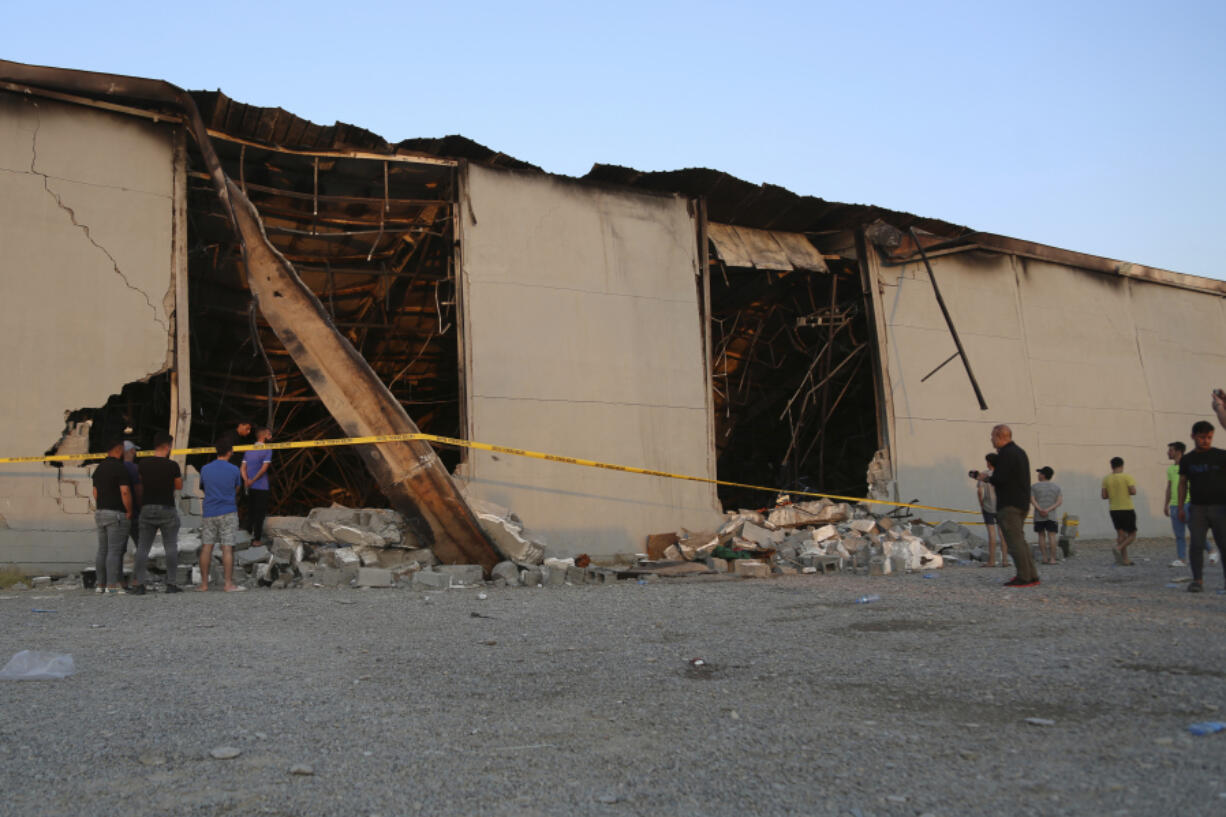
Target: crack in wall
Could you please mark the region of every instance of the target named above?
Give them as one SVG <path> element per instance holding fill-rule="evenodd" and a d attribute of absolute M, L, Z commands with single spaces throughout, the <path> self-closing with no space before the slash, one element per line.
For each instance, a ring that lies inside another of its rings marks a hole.
<path fill-rule="evenodd" d="M 157 309 L 148 293 L 132 284 L 120 267 L 117 260 L 104 246 L 94 239 L 88 225 L 78 222 L 74 209 L 63 202 L 61 195 L 51 188 L 48 175 L 37 170 L 36 166 L 38 158 L 38 135 L 41 128 L 41 113 L 37 102 L 30 101 L 35 113 L 35 127 L 32 134 L 30 172 L 42 179 L 45 192 L 54 199 L 58 207 L 68 214 L 72 224 L 81 230 L 87 240 L 107 258 L 116 274 L 123 282 L 126 287 L 142 296 L 152 312 L 154 321 L 169 334 L 170 328 L 168 324 L 158 313 Z"/>

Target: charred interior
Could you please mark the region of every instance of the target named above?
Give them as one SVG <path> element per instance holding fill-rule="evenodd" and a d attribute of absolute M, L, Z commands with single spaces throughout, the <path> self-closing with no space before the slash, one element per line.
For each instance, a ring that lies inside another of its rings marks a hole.
<path fill-rule="evenodd" d="M 711 261 L 712 363 L 718 472 L 720 480 L 863 496 L 866 468 L 878 443 L 869 331 L 857 267 L 843 260 L 831 260 L 828 272 L 798 269 L 779 271 L 729 266 L 714 256 Z M 720 498 L 726 508 L 762 506 L 770 500 L 760 492 L 721 485 Z"/>
<path fill-rule="evenodd" d="M 450 163 L 422 161 L 395 155 L 328 155 L 327 150 L 293 151 L 222 137 L 213 140 L 222 163 L 257 208 L 269 239 L 294 267 L 321 302 L 337 330 L 344 334 L 425 432 L 456 437 L 461 430 L 451 215 L 455 172 Z M 304 441 L 345 436 L 272 331 L 266 326 L 247 286 L 242 251 L 198 154 L 188 151 L 188 213 L 192 388 L 192 446 L 207 446 L 242 419 L 271 427 L 278 438 Z M 352 447 L 323 447 L 286 451 L 278 458 L 272 513 L 292 514 L 335 502 L 356 508 L 387 505 L 372 477 Z M 316 130 L 282 136 L 291 145 L 340 138 L 281 112 L 235 106 L 261 115 L 282 114 L 281 126 Z M 238 114 L 223 97 L 211 110 L 214 118 Z M 453 468 L 457 454 L 443 449 L 439 455 Z"/>

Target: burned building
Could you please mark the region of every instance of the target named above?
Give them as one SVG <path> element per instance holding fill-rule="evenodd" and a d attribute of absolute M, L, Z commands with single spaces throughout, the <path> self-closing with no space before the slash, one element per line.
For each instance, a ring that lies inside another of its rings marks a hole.
<path fill-rule="evenodd" d="M 582 180 L 555 176 L 459 137 L 391 143 L 358 127 L 315 125 L 284 111 L 243 105 L 218 92 L 185 94 L 163 83 L 0 62 L 0 272 L 4 278 L 5 414 L 0 456 L 96 452 L 107 435 L 128 429 L 140 444 L 168 427 L 181 445 L 206 446 L 241 419 L 269 424 L 284 441 L 355 436 L 354 429 L 406 429 L 737 484 L 638 475 L 454 446 L 414 444 L 304 447 L 278 454 L 273 497 L 279 514 L 335 503 L 354 507 L 422 501 L 423 536 L 466 536 L 441 530 L 456 510 L 449 473 L 469 495 L 511 507 L 559 553 L 638 551 L 648 532 L 710 526 L 724 507 L 766 506 L 774 497 L 744 486 L 758 485 L 974 507 L 964 471 L 981 463 L 991 425 L 1008 421 L 1036 463 L 1053 466 L 1086 535 L 1107 532 L 1096 481 L 1114 454 L 1157 474 L 1165 444 L 1207 413 L 1208 390 L 1221 368 L 1223 283 L 1070 252 L 875 207 L 827 202 L 700 169 L 656 174 L 598 165 Z M 0 561 L 67 569 L 87 560 L 94 544 L 88 463 L 0 463 Z M 1142 532 L 1159 533 L 1161 496 L 1143 495 Z M 967 363 L 953 357 L 957 332 Z M 454 559 L 481 560 L 460 546 Z"/>

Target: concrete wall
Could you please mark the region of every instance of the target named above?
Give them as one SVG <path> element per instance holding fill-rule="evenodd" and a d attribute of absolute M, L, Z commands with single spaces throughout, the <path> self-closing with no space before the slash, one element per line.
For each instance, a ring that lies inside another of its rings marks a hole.
<path fill-rule="evenodd" d="M 889 268 L 874 266 L 879 285 L 881 314 L 886 326 L 889 391 L 892 402 L 891 438 L 899 498 L 958 508 L 975 509 L 975 489 L 965 472 L 982 467 L 992 425 L 1003 422 L 1013 426 L 1015 439 L 1028 453 L 1033 468 L 1050 464 L 1065 495 L 1064 511 L 1080 514 L 1082 536 L 1114 537 L 1099 485 L 1112 456 L 1121 456 L 1138 483 L 1138 519 L 1141 536 L 1170 535 L 1169 523 L 1162 514 L 1167 442 L 1189 439 L 1190 425 L 1197 419 L 1211 419 L 1210 388 L 1226 384 L 1226 310 L 1220 297 L 1168 286 L 1088 272 L 1051 263 L 989 253 L 961 253 L 932 259 L 937 278 L 990 410 L 980 412 L 962 365 L 956 359 L 923 384 L 920 379 L 955 350 L 921 263 Z"/>
<path fill-rule="evenodd" d="M 0 92 L 0 281 L 4 294 L 0 301 L 0 380 L 7 385 L 0 393 L 0 456 L 40 455 L 57 442 L 64 431 L 66 411 L 101 406 L 126 383 L 143 379 L 170 366 L 174 291 L 171 270 L 173 187 L 171 128 L 120 114 Z M 0 565 L 12 562 L 45 569 L 73 570 L 93 560 L 94 541 L 89 468 L 0 464 Z"/>
<path fill-rule="evenodd" d="M 710 435 L 711 399 L 700 316 L 696 222 L 683 198 L 605 190 L 557 178 L 467 167 L 460 208 L 463 349 L 468 435 L 474 440 L 678 473 L 714 477 L 714 448 Z M 648 533 L 709 528 L 719 517 L 714 486 L 471 451 L 462 470 L 474 494 L 512 508 L 558 552 L 601 554 L 642 550 Z"/>

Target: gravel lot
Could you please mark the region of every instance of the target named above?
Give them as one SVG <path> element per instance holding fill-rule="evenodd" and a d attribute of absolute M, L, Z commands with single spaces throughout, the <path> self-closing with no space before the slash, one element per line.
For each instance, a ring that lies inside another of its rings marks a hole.
<path fill-rule="evenodd" d="M 0 812 L 9 815 L 354 815 L 453 814 L 736 815 L 1188 815 L 1226 812 L 1226 733 L 1193 738 L 1187 725 L 1225 717 L 1226 601 L 1216 566 L 1199 597 L 1165 586 L 1187 571 L 1167 568 L 1174 549 L 1170 540 L 1152 540 L 1135 547 L 1136 568 L 1115 567 L 1104 543 L 1083 543 L 1074 559 L 1042 570 L 1041 588 L 1005 591 L 1003 569 L 952 567 L 925 577 L 800 576 L 758 580 L 694 579 L 561 588 L 460 590 L 292 590 L 108 598 L 79 590 L 0 593 L 0 664 L 21 648 L 70 652 L 79 671 L 66 681 L 0 682 Z M 213 759 L 211 751 L 224 745 L 242 750 L 234 759 Z M 883 596 L 876 604 L 851 603 L 865 592 Z M 290 774 L 294 764 L 308 764 L 313 775 Z"/>

